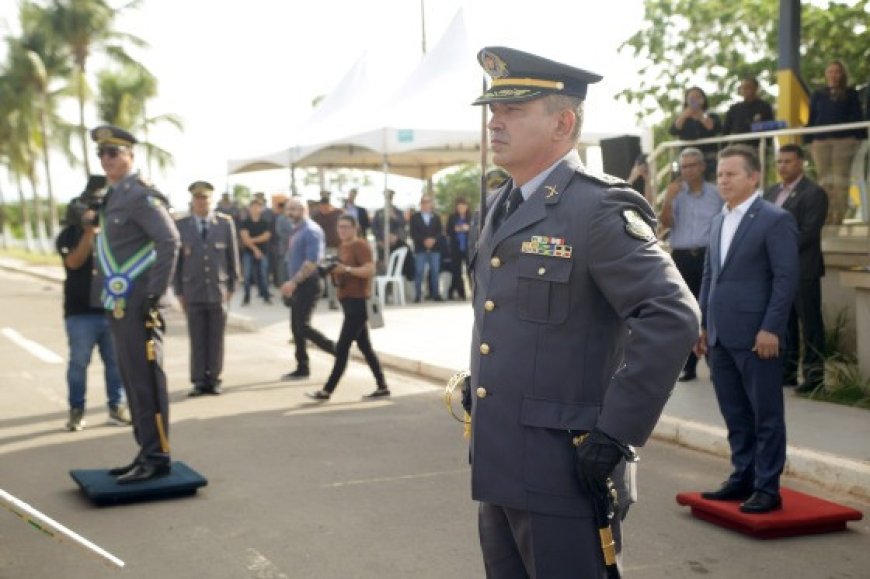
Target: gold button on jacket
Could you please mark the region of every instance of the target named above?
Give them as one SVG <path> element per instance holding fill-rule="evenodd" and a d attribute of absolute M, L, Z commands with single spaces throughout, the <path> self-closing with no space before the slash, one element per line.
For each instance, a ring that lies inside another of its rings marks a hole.
<path fill-rule="evenodd" d="M 488 394 L 487 390 L 483 387 L 478 387 L 476 390 L 476 394 L 478 398 L 485 398 Z"/>

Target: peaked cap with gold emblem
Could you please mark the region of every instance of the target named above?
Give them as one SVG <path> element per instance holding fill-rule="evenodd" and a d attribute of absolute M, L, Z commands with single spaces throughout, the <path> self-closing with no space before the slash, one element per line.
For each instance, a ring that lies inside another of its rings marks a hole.
<path fill-rule="evenodd" d="M 214 190 L 213 185 L 206 181 L 199 180 L 194 182 L 188 187 L 188 191 L 194 196 L 209 196 Z"/>
<path fill-rule="evenodd" d="M 521 102 L 553 94 L 569 96 L 585 99 L 588 85 L 600 81 L 603 77 L 595 73 L 573 67 L 525 52 L 505 47 L 485 47 L 478 54 L 478 60 L 485 71 L 492 79 L 491 87 L 472 104 L 481 105 L 499 102 Z"/>
<path fill-rule="evenodd" d="M 91 131 L 91 138 L 99 145 L 110 145 L 131 147 L 138 142 L 134 136 L 125 130 L 115 126 L 109 125 L 103 125 L 95 128 Z"/>

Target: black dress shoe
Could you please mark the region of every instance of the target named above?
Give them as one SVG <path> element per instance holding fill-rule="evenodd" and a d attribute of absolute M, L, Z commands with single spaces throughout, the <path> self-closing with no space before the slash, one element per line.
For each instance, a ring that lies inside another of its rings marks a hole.
<path fill-rule="evenodd" d="M 222 393 L 222 389 L 221 385 L 217 384 L 213 384 L 207 389 L 206 393 L 214 396 L 219 395 Z"/>
<path fill-rule="evenodd" d="M 206 394 L 205 388 L 198 385 L 195 385 L 188 393 L 188 397 L 197 397 Z"/>
<path fill-rule="evenodd" d="M 305 394 L 307 397 L 317 401 L 326 401 L 330 399 L 331 395 L 330 393 L 323 390 L 317 390 L 319 391 L 307 392 Z"/>
<path fill-rule="evenodd" d="M 754 494 L 751 487 L 747 487 L 725 481 L 718 490 L 714 491 L 701 492 L 702 498 L 709 500 L 720 500 L 724 501 L 731 500 L 745 500 Z"/>
<path fill-rule="evenodd" d="M 126 473 L 119 476 L 115 481 L 120 485 L 138 483 L 169 475 L 171 471 L 171 465 L 168 463 L 161 464 L 149 463 L 137 464 L 133 469 Z"/>
<path fill-rule="evenodd" d="M 695 380 L 697 377 L 696 372 L 692 371 L 694 372 L 683 372 L 681 376 L 678 379 L 679 382 L 686 382 Z"/>
<path fill-rule="evenodd" d="M 771 494 L 760 491 L 755 491 L 745 502 L 741 504 L 739 510 L 744 513 L 753 514 L 764 514 L 781 508 L 782 504 L 781 496 L 778 494 Z"/>
<path fill-rule="evenodd" d="M 108 472 L 111 476 L 118 476 L 123 475 L 133 470 L 139 463 L 138 458 L 132 462 L 124 466 L 111 468 Z"/>
<path fill-rule="evenodd" d="M 363 399 L 372 399 L 382 397 L 389 397 L 391 394 L 390 390 L 386 387 L 379 387 L 372 392 L 368 394 L 363 396 Z"/>
<path fill-rule="evenodd" d="M 306 369 L 298 368 L 292 372 L 288 373 L 281 376 L 281 380 L 287 381 L 292 380 L 296 380 L 305 379 L 310 376 L 310 371 Z"/>

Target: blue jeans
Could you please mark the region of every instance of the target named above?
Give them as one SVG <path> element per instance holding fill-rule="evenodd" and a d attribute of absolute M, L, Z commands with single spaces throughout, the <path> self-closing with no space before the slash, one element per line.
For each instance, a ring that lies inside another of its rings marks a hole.
<path fill-rule="evenodd" d="M 247 300 L 250 296 L 250 289 L 255 277 L 257 278 L 257 285 L 260 297 L 264 299 L 268 298 L 269 294 L 268 287 L 268 258 L 265 254 L 258 260 L 254 259 L 254 255 L 246 251 L 243 255 L 244 283 L 244 296 Z"/>
<path fill-rule="evenodd" d="M 87 371 L 93 349 L 97 346 L 103 362 L 108 404 L 110 408 L 116 407 L 125 401 L 124 389 L 118 367 L 114 345 L 112 341 L 108 320 L 103 313 L 73 315 L 64 319 L 69 345 L 69 362 L 67 376 L 70 408 L 83 409 L 85 405 L 87 378 Z"/>
<path fill-rule="evenodd" d="M 415 299 L 422 299 L 422 283 L 425 266 L 428 265 L 429 271 L 429 296 L 433 299 L 440 299 L 439 286 L 439 281 L 441 254 L 437 251 L 428 251 L 424 250 L 415 253 L 415 265 L 416 269 L 415 276 Z"/>

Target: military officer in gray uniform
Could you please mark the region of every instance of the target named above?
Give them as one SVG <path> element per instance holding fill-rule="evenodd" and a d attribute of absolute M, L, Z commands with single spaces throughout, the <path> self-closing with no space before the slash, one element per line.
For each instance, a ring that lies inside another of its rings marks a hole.
<path fill-rule="evenodd" d="M 168 200 L 133 171 L 135 138 L 125 130 L 112 126 L 100 126 L 91 131 L 109 187 L 100 215 L 100 232 L 97 239 L 96 255 L 98 266 L 95 273 L 92 300 L 106 309 L 111 321 L 111 330 L 133 420 L 134 436 L 140 450 L 130 464 L 110 470 L 120 484 L 136 483 L 169 474 L 171 466 L 169 440 L 169 421 L 166 377 L 162 368 L 162 342 L 163 326 L 160 314 L 161 300 L 171 281 L 179 245 L 178 232 L 167 208 Z"/>
<path fill-rule="evenodd" d="M 240 269 L 236 231 L 232 218 L 225 214 L 210 211 L 213 186 L 205 181 L 195 181 L 188 189 L 192 196 L 191 215 L 176 221 L 181 240 L 181 250 L 176 266 L 174 281 L 174 292 L 186 314 L 190 341 L 190 370 L 193 387 L 188 396 L 215 395 L 220 394 L 224 349 L 224 336 L 228 306 L 238 280 Z"/>
<path fill-rule="evenodd" d="M 473 103 L 488 106 L 492 115 L 488 124 L 493 160 L 512 177 L 489 201 L 485 224 L 472 257 L 474 318 L 471 359 L 472 497 L 479 502 L 479 532 L 487 578 L 603 578 L 607 572 L 595 517 L 610 478 L 621 495 L 611 528 L 620 551 L 620 523 L 632 498 L 624 458 L 634 457 L 631 445 L 643 446 L 652 431 L 699 330 L 698 305 L 668 255 L 656 244 L 654 210 L 625 182 L 586 171 L 576 152 L 587 85 L 601 79 L 598 75 L 509 48 L 484 48 L 477 57 L 492 80 L 491 88 Z"/>

